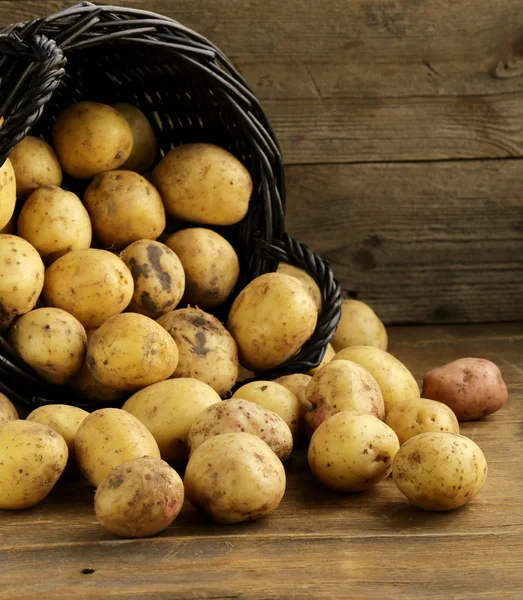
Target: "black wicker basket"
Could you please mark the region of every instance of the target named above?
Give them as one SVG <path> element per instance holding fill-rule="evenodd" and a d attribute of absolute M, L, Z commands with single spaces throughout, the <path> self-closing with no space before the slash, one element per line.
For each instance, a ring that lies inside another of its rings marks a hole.
<path fill-rule="evenodd" d="M 264 379 L 293 372 L 303 372 L 318 365 L 333 334 L 340 315 L 341 293 L 328 264 L 303 245 L 284 233 L 285 191 L 284 173 L 280 149 L 261 106 L 242 78 L 223 54 L 205 38 L 170 18 L 140 10 L 83 3 L 44 18 L 0 29 L 0 113 L 5 120 L 0 132 L 0 165 L 8 157 L 14 146 L 30 132 L 49 141 L 51 128 L 58 113 L 71 103 L 81 100 L 92 100 L 106 103 L 129 102 L 139 107 L 148 117 L 158 138 L 160 158 L 175 145 L 192 142 L 208 142 L 226 148 L 244 163 L 253 177 L 254 189 L 247 218 L 224 233 L 235 247 L 240 258 L 241 274 L 237 291 L 257 276 L 275 269 L 280 260 L 305 269 L 319 284 L 323 297 L 323 307 L 315 333 L 297 355 L 273 372 L 263 374 Z M 16 356 L 5 340 L 0 337 L 0 389 L 12 399 L 29 407 L 61 402 L 89 408 L 89 402 L 67 389 L 46 383 Z M 79 182 L 65 178 L 64 186 L 78 192 Z"/>

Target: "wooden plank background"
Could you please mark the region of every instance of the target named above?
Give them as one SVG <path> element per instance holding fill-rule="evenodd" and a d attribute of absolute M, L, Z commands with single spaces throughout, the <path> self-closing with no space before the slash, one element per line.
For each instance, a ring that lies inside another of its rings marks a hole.
<path fill-rule="evenodd" d="M 175 18 L 210 38 L 231 58 L 261 99 L 282 144 L 289 177 L 288 229 L 323 254 L 330 260 L 347 294 L 370 302 L 386 322 L 444 322 L 514 320 L 523 318 L 523 118 L 523 13 L 521 0 L 342 0 L 115 0 L 111 3 L 157 11 Z M 0 0 L 0 23 L 28 20 L 68 6 L 73 0 Z"/>

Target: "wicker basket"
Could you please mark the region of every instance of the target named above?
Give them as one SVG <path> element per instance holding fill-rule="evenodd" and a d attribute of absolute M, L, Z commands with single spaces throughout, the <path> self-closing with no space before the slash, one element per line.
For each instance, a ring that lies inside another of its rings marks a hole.
<path fill-rule="evenodd" d="M 241 273 L 236 292 L 257 276 L 275 269 L 280 260 L 305 269 L 317 281 L 323 293 L 323 307 L 315 333 L 297 355 L 271 373 L 263 373 L 264 378 L 304 371 L 318 365 L 335 330 L 340 315 L 341 293 L 328 264 L 284 232 L 285 190 L 284 173 L 280 149 L 261 106 L 242 78 L 223 54 L 205 38 L 170 18 L 144 11 L 120 7 L 100 6 L 84 2 L 45 18 L 0 29 L 0 112 L 6 120 L 0 131 L 0 165 L 8 157 L 14 146 L 30 132 L 49 141 L 51 128 L 58 113 L 71 103 L 81 100 L 92 100 L 106 103 L 129 102 L 139 107 L 148 117 L 158 138 L 160 158 L 175 145 L 191 142 L 209 142 L 226 148 L 244 163 L 253 177 L 254 191 L 247 217 L 237 225 L 220 231 L 235 247 L 240 258 Z M 5 340 L 0 338 L 0 389 L 14 400 L 29 406 L 61 402 L 89 408 L 90 404 L 67 389 L 47 384 L 16 356 Z M 65 177 L 63 185 L 79 194 L 82 183 Z"/>

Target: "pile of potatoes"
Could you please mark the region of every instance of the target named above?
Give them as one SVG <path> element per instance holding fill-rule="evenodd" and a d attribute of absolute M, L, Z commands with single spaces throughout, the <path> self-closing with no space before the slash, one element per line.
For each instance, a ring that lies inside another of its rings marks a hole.
<path fill-rule="evenodd" d="M 13 348 L 43 379 L 66 388 L 73 404 L 86 397 L 95 411 L 91 413 L 67 404 L 40 406 L 22 421 L 10 399 L 0 394 L 0 455 L 8 457 L 0 463 L 0 509 L 22 509 L 44 500 L 59 479 L 83 475 L 96 489 L 94 503 L 98 521 L 110 532 L 125 537 L 151 536 L 169 526 L 180 513 L 185 497 L 216 522 L 233 523 L 265 517 L 278 508 L 286 489 L 285 463 L 295 447 L 308 446 L 308 466 L 318 481 L 335 490 L 352 493 L 368 489 L 391 475 L 410 503 L 435 511 L 461 507 L 478 493 L 488 472 L 484 455 L 473 441 L 460 435 L 458 421 L 483 417 L 500 408 L 507 400 L 507 389 L 496 366 L 482 359 L 465 358 L 427 373 L 422 392 L 408 368 L 388 352 L 387 331 L 373 310 L 361 301 L 345 300 L 338 328 L 319 367 L 270 381 L 262 376 L 295 355 L 314 332 L 323 297 L 311 275 L 284 263 L 273 273 L 262 275 L 237 293 L 240 261 L 232 245 L 212 228 L 237 224 L 247 214 L 253 183 L 245 167 L 227 151 L 205 143 L 175 147 L 152 168 L 159 154 L 153 129 L 144 114 L 134 106 L 80 102 L 60 113 L 53 128 L 53 147 L 38 138 L 28 137 L 18 144 L 0 172 L 0 326 Z M 82 199 L 62 186 L 63 173 L 86 184 Z M 237 292 L 224 324 L 211 313 L 229 299 Z M 176 231 L 169 230 L 168 219 L 176 219 Z"/>

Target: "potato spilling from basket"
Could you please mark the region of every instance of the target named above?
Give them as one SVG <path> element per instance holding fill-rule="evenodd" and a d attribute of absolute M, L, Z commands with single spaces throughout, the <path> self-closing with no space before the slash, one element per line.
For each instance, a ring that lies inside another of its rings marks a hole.
<path fill-rule="evenodd" d="M 52 134 L 53 147 L 40 138 L 25 137 L 1 168 L 0 179 L 0 283 L 0 326 L 17 355 L 45 381 L 65 387 L 73 405 L 81 398 L 91 401 L 92 414 L 68 404 L 39 407 L 23 422 L 8 397 L 0 395 L 0 456 L 9 448 L 8 459 L 0 463 L 0 508 L 21 509 L 43 501 L 59 478 L 83 474 L 96 489 L 95 510 L 101 525 L 118 536 L 135 537 L 152 535 L 168 527 L 179 514 L 185 497 L 216 521 L 229 523 L 261 518 L 275 511 L 285 494 L 286 477 L 283 465 L 296 445 L 309 443 L 308 460 L 313 475 L 327 487 L 344 492 L 366 491 L 392 474 L 398 487 L 411 502 L 428 509 L 445 510 L 460 506 L 476 496 L 488 473 L 484 455 L 474 443 L 459 434 L 459 420 L 487 415 L 502 407 L 508 395 L 498 369 L 490 362 L 471 358 L 427 373 L 423 399 L 415 378 L 399 360 L 387 352 L 387 331 L 372 309 L 361 301 L 345 300 L 335 336 L 320 365 L 306 373 L 292 373 L 273 381 L 262 377 L 295 356 L 315 331 L 323 300 L 321 290 L 309 273 L 286 263 L 237 290 L 242 262 L 226 233 L 247 215 L 254 182 L 244 165 L 228 151 L 209 144 L 190 144 L 173 148 L 151 170 L 159 153 L 154 131 L 145 115 L 135 106 L 81 102 L 67 108 L 57 117 Z M 183 483 L 176 470 L 186 469 Z"/>

